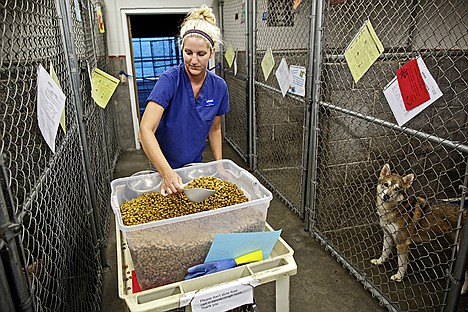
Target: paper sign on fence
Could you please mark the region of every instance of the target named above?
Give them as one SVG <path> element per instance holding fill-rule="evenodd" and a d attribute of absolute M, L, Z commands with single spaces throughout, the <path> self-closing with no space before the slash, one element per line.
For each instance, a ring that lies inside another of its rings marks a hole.
<path fill-rule="evenodd" d="M 101 9 L 100 5 L 96 6 L 96 12 L 98 21 L 98 25 L 100 33 L 105 33 L 105 28 L 104 24 L 103 15 Z"/>
<path fill-rule="evenodd" d="M 292 65 L 290 67 L 290 75 L 291 83 L 289 91 L 290 93 L 302 96 L 305 96 L 305 92 L 306 72 L 306 68 L 302 66 L 298 66 Z"/>
<path fill-rule="evenodd" d="M 402 97 L 406 110 L 410 110 L 425 102 L 429 100 L 430 98 L 428 91 L 426 87 L 420 70 L 416 59 L 412 59 L 397 70 L 396 74 L 398 83 Z"/>
<path fill-rule="evenodd" d="M 91 79 L 92 89 L 92 97 L 94 100 L 100 107 L 105 108 L 120 81 L 120 80 L 108 74 L 97 68 L 93 70 Z"/>
<path fill-rule="evenodd" d="M 52 78 L 43 67 L 40 63 L 37 70 L 37 116 L 39 128 L 46 142 L 54 154 L 55 152 L 55 140 L 62 112 L 65 104 L 66 98 L 65 94 L 60 89 Z"/>
<path fill-rule="evenodd" d="M 347 47 L 344 55 L 355 82 L 358 82 L 361 78 L 384 51 L 383 45 L 378 38 L 369 20 L 367 20 Z"/>
<path fill-rule="evenodd" d="M 265 81 L 267 81 L 270 74 L 275 64 L 274 58 L 273 55 L 271 48 L 268 48 L 265 55 L 264 56 L 261 63 L 262 70 L 264 75 Z"/>
<path fill-rule="evenodd" d="M 235 55 L 233 48 L 230 45 L 229 48 L 226 50 L 225 55 L 226 60 L 230 68 L 231 67 L 232 67 Z"/>
<path fill-rule="evenodd" d="M 387 85 L 384 89 L 383 92 L 399 126 L 402 126 L 421 112 L 436 100 L 442 96 L 442 92 L 435 81 L 421 57 L 418 57 L 416 60 L 426 87 L 428 91 L 430 99 L 422 104 L 410 110 L 406 109 L 400 90 L 396 75 Z"/>
<path fill-rule="evenodd" d="M 291 82 L 289 70 L 287 63 L 285 58 L 283 58 L 280 63 L 275 73 L 275 74 L 283 96 L 284 97 L 288 91 L 290 87 Z"/>
<path fill-rule="evenodd" d="M 237 53 L 236 51 L 234 58 L 233 64 L 233 68 L 234 76 L 238 75 L 237 74 Z"/>

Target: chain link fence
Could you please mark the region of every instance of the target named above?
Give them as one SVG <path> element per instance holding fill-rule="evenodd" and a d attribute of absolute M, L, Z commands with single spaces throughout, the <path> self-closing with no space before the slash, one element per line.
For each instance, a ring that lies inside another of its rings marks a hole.
<path fill-rule="evenodd" d="M 221 10 L 223 19 L 221 19 L 224 43 L 222 52 L 226 52 L 230 48 L 235 54 L 235 63 L 230 66 L 225 57 L 221 55 L 224 70 L 223 74 L 228 87 L 230 103 L 230 112 L 225 117 L 225 138 L 244 160 L 248 162 L 250 151 L 249 126 L 248 87 L 247 38 L 246 3 L 247 2 L 240 0 L 222 2 Z"/>
<path fill-rule="evenodd" d="M 232 1 L 224 3 L 223 11 L 224 49 L 231 47 L 237 52 L 237 73 L 229 67 L 225 59 L 225 78 L 229 88 L 231 111 L 226 117 L 226 140 L 232 144 L 249 163 L 251 169 L 267 184 L 299 215 L 303 215 L 301 192 L 304 180 L 304 166 L 303 151 L 306 145 L 306 130 L 308 99 L 304 97 L 288 94 L 283 97 L 276 81 L 274 69 L 266 80 L 260 65 L 268 47 L 272 49 L 276 67 L 284 57 L 289 64 L 306 67 L 310 66 L 308 57 L 310 18 L 310 1 L 303 1 L 300 9 L 294 11 L 292 1 L 259 1 L 255 3 L 248 1 Z M 249 61 L 249 38 L 255 48 L 250 47 L 253 57 Z M 253 81 L 252 91 L 249 91 L 249 78 Z M 255 9 L 257 13 L 255 20 L 251 18 Z"/>
<path fill-rule="evenodd" d="M 452 279 L 456 257 L 460 228 L 453 228 L 454 240 L 442 235 L 427 243 L 411 245 L 409 270 L 401 283 L 389 279 L 398 269 L 396 255 L 381 266 L 372 265 L 371 259 L 378 258 L 382 251 L 383 235 L 376 209 L 376 184 L 383 165 L 387 162 L 393 171 L 403 175 L 412 172 L 416 177 L 409 192 L 427 199 L 433 204 L 452 203 L 461 210 L 466 208 L 468 147 L 467 71 L 468 59 L 468 19 L 466 1 L 455 0 L 447 1 L 352 1 L 346 0 L 276 1 L 263 0 L 224 3 L 224 40 L 227 45 L 237 41 L 239 32 L 230 33 L 243 25 L 234 18 L 244 3 L 254 9 L 247 11 L 246 23 L 253 22 L 242 42 L 255 56 L 253 71 L 246 63 L 247 80 L 253 77 L 255 88 L 244 101 L 244 84 L 241 88 L 228 77 L 231 98 L 238 112 L 227 116 L 227 141 L 235 140 L 247 119 L 252 120 L 242 132 L 249 134 L 246 145 L 250 144 L 246 158 L 253 159 L 250 168 L 271 187 L 291 209 L 304 218 L 306 228 L 390 311 L 439 311 L 450 307 Z M 417 56 L 421 56 L 444 95 L 403 126 L 398 125 L 383 92 L 400 67 Z M 345 50 L 366 20 L 370 20 L 385 51 L 358 82 L 354 82 L 344 55 Z M 290 94 L 282 95 L 275 73 L 283 57 L 289 65 L 303 66 L 308 70 L 305 97 Z M 265 79 L 261 62 L 270 47 L 272 51 L 275 65 L 269 77 Z M 253 43 L 249 43 L 249 36 L 254 36 Z"/>
<path fill-rule="evenodd" d="M 109 186 L 112 172 L 119 151 L 115 109 L 111 101 L 105 110 L 100 108 L 91 100 L 90 71 L 97 67 L 104 71 L 108 70 L 108 54 L 105 34 L 99 32 L 96 11 L 99 6 L 104 9 L 98 2 L 53 0 L 36 2 L 17 0 L 9 1 L 1 0 L 0 5 L 0 64 L 1 141 L 0 152 L 4 158 L 4 173 L 2 177 L 2 197 L 6 197 L 7 216 L 13 224 L 21 224 L 22 232 L 14 238 L 17 242 L 27 288 L 28 296 L 17 296 L 21 291 L 19 281 L 10 279 L 11 296 L 16 307 L 28 311 L 100 311 L 102 272 L 105 263 L 105 248 L 109 224 L 108 206 L 110 194 Z M 37 68 L 41 63 L 48 72 L 51 64 L 56 73 L 62 90 L 66 96 L 65 112 L 66 132 L 59 127 L 56 140 L 56 150 L 53 154 L 42 137 L 37 120 Z M 2 234 L 0 241 L 8 239 Z"/>
<path fill-rule="evenodd" d="M 87 130 L 86 140 L 89 147 L 90 169 L 94 182 L 97 196 L 95 204 L 99 207 L 99 215 L 97 219 L 102 226 L 102 232 L 103 242 L 107 241 L 107 236 L 109 225 L 109 217 L 107 209 L 110 199 L 109 184 L 111 180 L 112 171 L 118 155 L 118 134 L 116 118 L 115 105 L 107 105 L 105 111 L 96 105 L 90 96 L 91 92 L 91 84 L 89 74 L 96 67 L 108 73 L 110 69 L 107 48 L 106 35 L 99 31 L 96 12 L 97 6 L 88 1 L 81 3 L 80 8 L 83 13 L 80 22 L 76 14 L 72 14 L 72 30 L 75 37 L 78 70 L 80 74 L 80 93 L 88 96 L 82 96 L 83 117 Z M 80 2 L 70 0 L 73 11 L 75 5 Z M 102 5 L 98 3 L 97 5 L 103 9 Z M 98 133 L 103 135 L 94 135 Z"/>
<path fill-rule="evenodd" d="M 409 193 L 426 198 L 434 205 L 451 202 L 463 209 L 466 192 L 467 145 L 468 139 L 467 80 L 468 46 L 466 2 L 460 1 L 330 1 L 324 6 L 323 33 L 321 44 L 321 66 L 317 148 L 320 152 L 316 160 L 315 199 L 311 198 L 309 221 L 313 232 L 334 250 L 336 256 L 354 270 L 357 277 L 372 287 L 379 299 L 391 309 L 402 311 L 440 311 L 444 307 L 449 286 L 447 273 L 452 271 L 456 242 L 441 236 L 428 243 L 419 244 L 411 248 L 410 269 L 401 283 L 389 279 L 399 269 L 396 256 L 382 266 L 371 265 L 370 259 L 378 258 L 382 251 L 383 235 L 376 212 L 376 187 L 381 168 L 388 162 L 393 171 L 403 175 L 413 172 L 416 178 Z M 396 70 L 416 56 L 421 56 L 444 95 L 403 126 L 399 127 L 382 91 L 395 74 Z M 346 47 L 368 18 L 386 50 L 356 84 L 351 76 L 344 55 Z"/>
<path fill-rule="evenodd" d="M 310 15 L 311 1 L 302 1 L 299 7 L 294 8 L 293 1 L 259 1 L 256 8 L 257 12 L 256 23 L 257 28 L 255 52 L 255 99 L 256 133 L 255 142 L 256 172 L 260 175 L 275 189 L 279 190 L 280 197 L 299 215 L 303 217 L 302 188 L 304 184 L 304 160 L 307 134 L 306 129 L 307 119 L 308 97 L 287 93 L 284 97 L 278 83 L 275 73 L 282 60 L 286 61 L 288 65 L 300 66 L 307 70 L 309 66 L 309 45 Z M 272 49 L 275 66 L 266 80 L 262 62 L 267 53 L 267 49 Z"/>

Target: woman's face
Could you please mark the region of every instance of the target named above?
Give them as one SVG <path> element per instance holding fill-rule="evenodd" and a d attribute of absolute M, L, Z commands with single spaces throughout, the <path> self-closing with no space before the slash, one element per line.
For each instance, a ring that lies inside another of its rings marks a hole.
<path fill-rule="evenodd" d="M 205 75 L 209 60 L 211 56 L 211 49 L 209 45 L 206 40 L 197 36 L 191 36 L 184 39 L 183 55 L 184 63 L 188 74 L 195 76 L 200 75 L 200 74 Z"/>

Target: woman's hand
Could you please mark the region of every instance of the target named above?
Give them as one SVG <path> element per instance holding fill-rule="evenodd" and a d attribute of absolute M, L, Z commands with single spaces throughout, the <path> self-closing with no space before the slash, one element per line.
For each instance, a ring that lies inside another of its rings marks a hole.
<path fill-rule="evenodd" d="M 147 156 L 156 169 L 160 174 L 162 178 L 161 190 L 160 193 L 164 196 L 170 195 L 182 191 L 182 180 L 180 176 L 173 171 L 162 152 L 158 142 L 155 136 L 155 132 L 158 126 L 164 111 L 164 108 L 156 102 L 150 101 L 148 103 L 140 124 L 140 142 Z"/>
<path fill-rule="evenodd" d="M 163 177 L 161 187 L 161 191 L 160 191 L 163 196 L 165 196 L 177 193 L 182 191 L 182 178 L 174 171 L 172 170 L 164 174 Z"/>

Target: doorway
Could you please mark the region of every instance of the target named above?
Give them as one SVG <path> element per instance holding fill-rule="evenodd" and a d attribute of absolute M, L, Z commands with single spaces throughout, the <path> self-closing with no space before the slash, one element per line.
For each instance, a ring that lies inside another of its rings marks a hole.
<path fill-rule="evenodd" d="M 146 108 L 146 100 L 160 76 L 165 70 L 182 63 L 182 55 L 180 50 L 178 37 L 181 24 L 186 15 L 174 13 L 175 14 L 130 15 L 128 19 L 130 33 L 134 82 L 137 93 L 136 97 L 138 112 L 138 119 L 140 120 Z"/>

